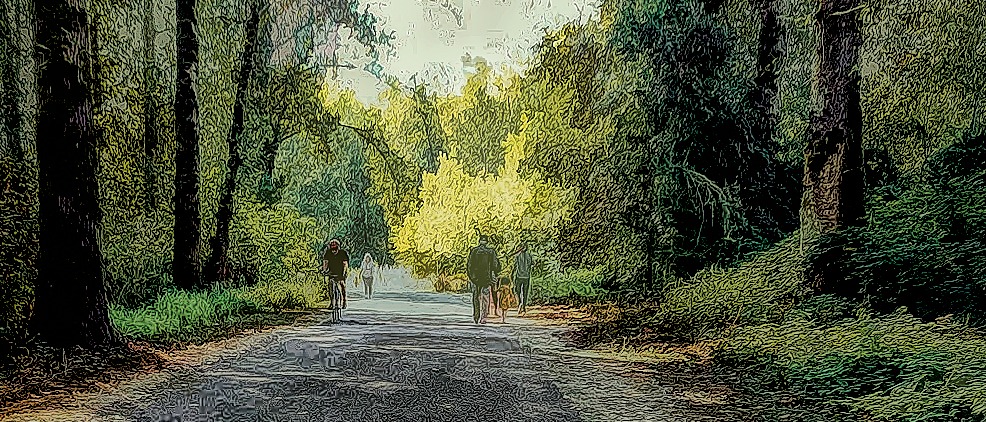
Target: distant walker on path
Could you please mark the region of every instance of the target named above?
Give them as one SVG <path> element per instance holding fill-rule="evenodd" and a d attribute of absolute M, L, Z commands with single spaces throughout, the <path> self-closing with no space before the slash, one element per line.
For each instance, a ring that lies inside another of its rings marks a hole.
<path fill-rule="evenodd" d="M 473 318 L 475 323 L 485 323 L 489 308 L 491 295 L 490 288 L 501 269 L 500 263 L 493 250 L 488 247 L 488 237 L 480 234 L 479 245 L 471 249 L 467 262 L 467 274 L 472 285 Z"/>
<path fill-rule="evenodd" d="M 338 322 L 341 320 L 342 310 L 347 308 L 345 282 L 349 268 L 349 257 L 347 252 L 340 247 L 340 242 L 337 238 L 332 238 L 322 254 L 322 270 L 325 276 L 330 298 L 331 322 Z"/>
<path fill-rule="evenodd" d="M 524 314 L 529 300 L 531 285 L 530 281 L 531 275 L 532 258 L 528 250 L 526 242 L 521 242 L 518 247 L 513 268 L 513 273 L 512 275 L 514 291 L 517 297 L 519 304 L 518 314 Z"/>
<path fill-rule="evenodd" d="M 374 275 L 378 271 L 378 266 L 373 260 L 369 252 L 366 252 L 362 260 L 360 269 L 362 281 L 364 284 L 364 291 L 365 297 L 369 299 L 372 298 Z"/>

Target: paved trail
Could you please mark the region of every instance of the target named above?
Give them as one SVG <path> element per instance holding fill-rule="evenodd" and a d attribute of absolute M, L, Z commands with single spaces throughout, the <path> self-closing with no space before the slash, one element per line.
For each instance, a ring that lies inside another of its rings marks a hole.
<path fill-rule="evenodd" d="M 638 367 L 566 346 L 559 335 L 564 328 L 524 319 L 508 318 L 506 325 L 474 326 L 466 296 L 406 291 L 381 292 L 372 300 L 362 300 L 354 293 L 342 325 L 315 322 L 305 326 L 289 326 L 253 336 L 231 348 L 215 352 L 199 363 L 135 378 L 106 392 L 79 397 L 64 411 L 15 416 L 7 420 L 188 421 L 539 421 L 649 421 L 742 420 L 745 415 L 718 405 L 703 405 L 689 398 L 688 380 L 641 374 Z"/>

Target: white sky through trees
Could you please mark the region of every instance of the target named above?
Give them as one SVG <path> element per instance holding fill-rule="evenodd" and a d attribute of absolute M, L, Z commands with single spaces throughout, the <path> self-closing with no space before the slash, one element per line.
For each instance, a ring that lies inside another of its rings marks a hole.
<path fill-rule="evenodd" d="M 472 68 L 467 62 L 480 56 L 495 69 L 507 66 L 516 70 L 522 70 L 525 62 L 532 57 L 532 47 L 543 37 L 545 28 L 550 30 L 581 17 L 584 21 L 596 13 L 599 0 L 361 0 L 360 12 L 366 6 L 380 20 L 379 25 L 385 31 L 394 34 L 393 47 L 388 57 L 381 57 L 384 73 L 398 78 L 401 82 L 410 83 L 412 75 L 416 75 L 416 81 L 426 83 L 430 89 L 442 94 L 460 90 Z M 378 95 L 386 86 L 361 68 L 367 59 L 357 59 L 362 53 L 356 40 L 349 39 L 349 31 L 343 27 L 339 61 L 358 64 L 358 69 L 339 68 L 338 84 L 355 89 L 358 97 L 366 103 L 378 103 Z"/>

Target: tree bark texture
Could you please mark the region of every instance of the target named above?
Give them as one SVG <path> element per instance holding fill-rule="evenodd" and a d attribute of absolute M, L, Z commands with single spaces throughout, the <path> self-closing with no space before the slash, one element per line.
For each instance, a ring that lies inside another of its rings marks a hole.
<path fill-rule="evenodd" d="M 819 63 L 817 78 L 818 97 L 821 101 L 821 109 L 811 122 L 810 137 L 806 152 L 805 187 L 805 215 L 808 221 L 802 221 L 802 226 L 825 237 L 837 234 L 846 228 L 861 224 L 865 215 L 865 174 L 863 170 L 862 141 L 862 120 L 859 71 L 857 67 L 862 40 L 858 20 L 859 0 L 821 0 L 816 20 L 821 36 L 818 49 Z M 837 242 L 823 248 L 810 258 L 805 270 L 806 282 L 819 293 L 843 293 L 848 286 L 843 285 L 838 264 L 848 252 L 848 247 Z"/>
<path fill-rule="evenodd" d="M 198 44 L 195 33 L 196 25 L 196 0 L 178 0 L 176 5 L 177 25 L 177 82 L 174 108 L 175 112 L 177 145 L 174 206 L 175 220 L 173 270 L 174 283 L 181 288 L 189 289 L 202 287 L 200 259 L 200 234 L 201 230 L 199 198 L 199 153 L 197 131 L 197 101 L 193 86 L 193 73 L 198 54 Z"/>
<path fill-rule="evenodd" d="M 236 180 L 239 168 L 243 165 L 243 158 L 239 153 L 239 140 L 244 130 L 244 108 L 247 100 L 249 84 L 256 60 L 257 31 L 259 23 L 259 6 L 255 3 L 251 8 L 251 15 L 246 27 L 246 35 L 240 70 L 237 80 L 237 87 L 233 113 L 233 118 L 228 140 L 228 148 L 227 173 L 223 187 L 223 195 L 220 200 L 217 218 L 217 229 L 215 235 L 211 240 L 211 256 L 207 266 L 206 275 L 217 281 L 229 279 L 231 274 L 228 255 L 231 220 L 233 216 L 233 199 L 236 188 Z"/>
<path fill-rule="evenodd" d="M 818 96 L 821 100 L 821 110 L 812 120 L 806 155 L 805 185 L 809 212 L 820 233 L 824 234 L 858 224 L 864 215 L 864 180 L 862 152 L 862 115 L 860 101 L 860 75 L 857 67 L 862 39 L 857 18 L 859 0 L 823 0 L 816 19 L 821 35 L 818 54 L 820 58 L 817 76 Z"/>
<path fill-rule="evenodd" d="M 35 288 L 35 303 L 32 324 L 33 331 L 50 344 L 60 346 L 92 346 L 110 344 L 114 338 L 108 315 L 108 305 L 102 270 L 98 231 L 101 218 L 96 177 L 97 155 L 97 132 L 93 120 L 96 92 L 94 45 L 87 14 L 82 0 L 63 0 L 37 3 L 38 54 L 44 58 L 38 82 L 40 98 L 39 123 L 37 130 L 37 152 L 39 164 L 39 239 L 38 276 Z"/>

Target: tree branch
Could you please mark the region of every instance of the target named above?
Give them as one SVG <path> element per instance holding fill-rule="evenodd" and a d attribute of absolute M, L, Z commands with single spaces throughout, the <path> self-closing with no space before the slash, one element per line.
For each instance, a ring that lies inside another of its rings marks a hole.
<path fill-rule="evenodd" d="M 405 165 L 402 160 L 391 152 L 385 141 L 368 129 L 361 128 L 339 122 L 336 127 L 349 129 L 356 133 L 361 139 L 376 150 L 386 162 L 388 171 L 395 179 L 404 179 L 403 175 L 395 171 Z"/>

